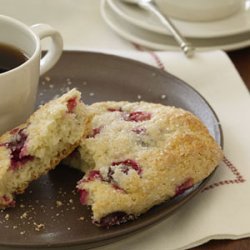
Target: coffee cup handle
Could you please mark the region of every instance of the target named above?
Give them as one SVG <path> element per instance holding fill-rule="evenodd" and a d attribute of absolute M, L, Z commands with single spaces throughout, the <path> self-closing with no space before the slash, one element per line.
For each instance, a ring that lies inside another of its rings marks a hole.
<path fill-rule="evenodd" d="M 40 75 L 42 75 L 47 72 L 47 71 L 53 67 L 60 57 L 62 53 L 63 49 L 63 41 L 62 37 L 58 31 L 57 31 L 49 25 L 45 24 L 36 24 L 30 27 L 33 31 L 39 38 L 41 40 L 45 38 L 50 37 L 51 39 L 51 45 L 48 49 L 47 53 L 40 59 Z"/>

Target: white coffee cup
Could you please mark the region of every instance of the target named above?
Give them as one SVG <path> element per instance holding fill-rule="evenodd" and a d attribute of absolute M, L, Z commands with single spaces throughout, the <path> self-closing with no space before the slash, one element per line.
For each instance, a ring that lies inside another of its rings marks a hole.
<path fill-rule="evenodd" d="M 37 24 L 30 27 L 19 21 L 10 17 L 0 15 L 0 44 L 5 44 L 16 48 L 24 53 L 28 59 L 23 63 L 15 68 L 0 74 L 0 134 L 18 125 L 26 120 L 34 110 L 37 92 L 39 77 L 53 67 L 60 57 L 63 49 L 63 42 L 60 33 L 50 26 L 46 24 Z M 51 38 L 50 45 L 47 52 L 44 57 L 41 58 L 41 40 L 48 37 Z"/>
<path fill-rule="evenodd" d="M 189 21 L 213 21 L 226 18 L 234 14 L 241 9 L 244 5 L 245 0 L 155 0 L 156 3 L 161 11 L 166 14 L 177 19 Z"/>

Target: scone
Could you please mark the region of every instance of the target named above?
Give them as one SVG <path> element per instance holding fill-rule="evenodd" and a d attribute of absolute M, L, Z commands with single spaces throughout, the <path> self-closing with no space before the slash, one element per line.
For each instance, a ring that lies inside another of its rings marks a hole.
<path fill-rule="evenodd" d="M 201 121 L 191 113 L 178 108 L 143 102 L 134 103 L 124 102 L 104 102 L 93 104 L 88 108 L 91 120 L 91 130 L 84 140 L 82 139 L 78 152 L 82 159 L 81 168 L 86 174 L 78 183 L 77 187 L 80 194 L 80 200 L 83 205 L 91 206 L 93 215 L 92 219 L 95 224 L 106 227 L 122 223 L 137 217 L 154 206 L 163 202 L 172 197 L 180 194 L 209 175 L 219 163 L 222 158 L 222 151 Z"/>
<path fill-rule="evenodd" d="M 36 111 L 25 123 L 11 130 L 0 137 L 0 207 L 6 207 L 15 205 L 14 195 L 18 193 L 22 193 L 31 181 L 37 178 L 56 166 L 60 161 L 68 155 L 79 145 L 81 137 L 83 136 L 88 119 L 87 119 L 85 106 L 80 100 L 81 94 L 74 89 L 57 99 L 49 102 Z"/>

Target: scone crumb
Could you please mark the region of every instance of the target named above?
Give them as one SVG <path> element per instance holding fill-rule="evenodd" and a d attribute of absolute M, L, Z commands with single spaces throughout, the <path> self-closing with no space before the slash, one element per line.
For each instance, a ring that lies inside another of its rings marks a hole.
<path fill-rule="evenodd" d="M 69 228 L 68 226 L 67 230 L 71 230 L 70 226 Z"/>
<path fill-rule="evenodd" d="M 25 233 L 25 231 L 21 231 L 20 234 L 20 235 L 24 235 Z"/>
<path fill-rule="evenodd" d="M 56 206 L 59 207 L 60 207 L 64 204 L 60 201 L 58 199 L 56 202 Z"/>
<path fill-rule="evenodd" d="M 84 219 L 84 217 L 82 216 L 78 218 L 80 219 L 78 220 L 83 221 Z"/>
<path fill-rule="evenodd" d="M 48 82 L 52 79 L 48 76 L 44 76 L 46 77 L 44 79 Z"/>
<path fill-rule="evenodd" d="M 20 219 L 26 219 L 28 214 L 26 213 L 28 212 L 24 212 L 20 217 Z"/>
<path fill-rule="evenodd" d="M 70 198 L 69 203 L 71 203 L 72 205 L 73 201 L 72 198 L 71 200 Z"/>
<path fill-rule="evenodd" d="M 45 225 L 41 223 L 42 224 L 38 224 L 35 222 L 33 223 L 35 227 L 35 231 L 40 231 L 45 228 Z"/>
<path fill-rule="evenodd" d="M 4 220 L 9 220 L 10 215 L 8 214 L 6 214 L 4 218 L 6 219 Z"/>
<path fill-rule="evenodd" d="M 71 79 L 69 78 L 66 79 L 68 85 L 71 85 L 72 83 Z"/>

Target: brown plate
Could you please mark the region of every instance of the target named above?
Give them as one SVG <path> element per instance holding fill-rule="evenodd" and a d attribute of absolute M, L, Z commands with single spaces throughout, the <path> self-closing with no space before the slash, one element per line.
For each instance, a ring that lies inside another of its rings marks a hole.
<path fill-rule="evenodd" d="M 82 173 L 63 165 L 59 165 L 55 170 L 33 182 L 23 195 L 18 195 L 16 208 L 10 208 L 0 213 L 0 247 L 6 249 L 17 247 L 25 249 L 30 248 L 34 249 L 48 247 L 54 248 L 61 247 L 67 247 L 67 249 L 86 249 L 91 247 L 104 245 L 127 236 L 133 232 L 144 229 L 151 225 L 168 216 L 192 197 L 204 186 L 207 180 L 203 181 L 184 193 L 160 205 L 153 208 L 135 221 L 109 229 L 99 228 L 91 224 L 90 211 L 80 205 L 78 196 L 75 190 L 76 182 L 82 177 Z M 174 76 L 163 71 L 139 62 L 114 56 L 97 53 L 83 52 L 70 52 L 66 51 L 54 69 L 41 79 L 38 96 L 38 105 L 66 92 L 70 88 L 77 87 L 82 93 L 82 99 L 89 104 L 98 101 L 113 100 L 117 101 L 122 100 L 135 101 L 142 100 L 150 102 L 154 102 L 181 107 L 194 113 L 204 122 L 218 143 L 222 146 L 222 133 L 218 119 L 210 106 L 202 96 L 190 86 Z"/>

